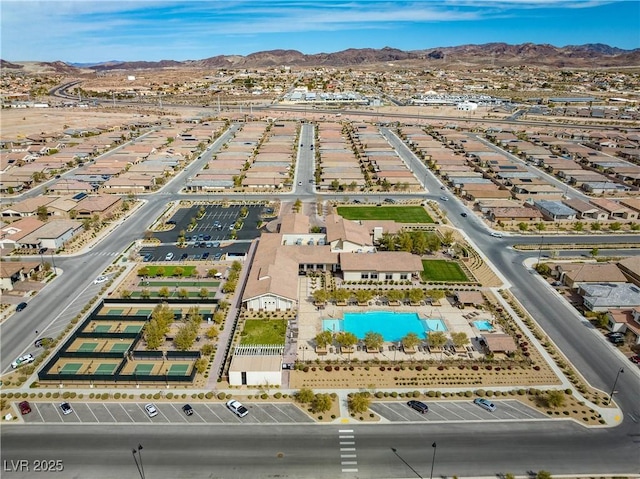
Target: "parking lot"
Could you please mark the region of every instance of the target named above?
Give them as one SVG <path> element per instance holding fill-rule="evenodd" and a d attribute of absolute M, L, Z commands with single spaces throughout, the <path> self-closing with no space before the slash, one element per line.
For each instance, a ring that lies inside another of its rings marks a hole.
<path fill-rule="evenodd" d="M 151 419 L 144 409 L 146 402 L 70 402 L 73 412 L 67 415 L 63 415 L 58 402 L 30 402 L 32 413 L 22 416 L 25 423 L 152 423 L 236 424 L 241 423 L 284 424 L 310 423 L 314 421 L 297 407 L 288 403 L 266 403 L 254 404 L 242 402 L 249 410 L 249 414 L 243 418 L 236 417 L 223 403 L 190 402 L 186 400 L 172 403 L 154 402 L 159 414 Z M 487 411 L 468 401 L 428 401 L 429 410 L 427 414 L 422 414 L 407 406 L 406 401 L 398 402 L 374 402 L 371 406 L 371 410 L 390 422 L 448 422 L 481 421 L 517 421 L 548 418 L 549 417 L 515 400 L 495 401 L 497 408 L 494 412 Z M 182 406 L 188 403 L 193 407 L 194 414 L 188 417 L 182 410 Z"/>
<path fill-rule="evenodd" d="M 394 422 L 422 421 L 426 422 L 455 421 L 481 421 L 485 420 L 512 421 L 518 421 L 530 419 L 541 419 L 549 417 L 515 400 L 493 401 L 497 408 L 494 412 L 490 412 L 469 401 L 428 401 L 429 412 L 422 414 L 407 406 L 406 402 L 376 402 L 372 404 L 371 409 L 382 417 Z"/>
<path fill-rule="evenodd" d="M 80 402 L 70 401 L 73 412 L 64 416 L 59 406 L 62 401 L 57 403 L 45 402 L 30 402 L 32 412 L 22 417 L 26 423 L 179 423 L 227 423 L 231 424 L 244 423 L 310 423 L 314 421 L 297 407 L 288 403 L 263 403 L 257 404 L 243 403 L 249 410 L 249 414 L 245 418 L 240 418 L 227 409 L 226 405 L 222 403 L 189 402 L 185 398 L 184 402 L 176 403 L 153 402 L 159 414 L 152 418 L 145 411 L 143 402 L 124 402 L 118 403 Z M 193 415 L 187 416 L 182 410 L 182 406 L 189 403 L 194 411 Z"/>

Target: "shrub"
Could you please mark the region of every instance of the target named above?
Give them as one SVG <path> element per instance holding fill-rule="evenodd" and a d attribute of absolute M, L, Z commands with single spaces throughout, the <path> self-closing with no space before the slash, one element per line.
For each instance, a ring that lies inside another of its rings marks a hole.
<path fill-rule="evenodd" d="M 481 389 L 475 391 L 475 394 L 480 397 L 484 397 L 486 393 L 485 394 L 485 390 Z"/>
<path fill-rule="evenodd" d="M 220 392 L 219 394 L 218 392 L 217 399 L 222 400 L 224 400 L 226 398 L 226 394 L 224 392 Z"/>
<path fill-rule="evenodd" d="M 205 394 L 205 398 L 209 400 L 213 398 L 214 395 L 212 391 L 210 391 Z"/>

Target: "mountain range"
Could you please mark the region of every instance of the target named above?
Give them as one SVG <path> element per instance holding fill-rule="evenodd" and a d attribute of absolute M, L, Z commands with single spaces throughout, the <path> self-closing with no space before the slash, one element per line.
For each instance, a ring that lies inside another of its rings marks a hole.
<path fill-rule="evenodd" d="M 22 68 L 26 64 L 38 64 L 51 71 L 68 74 L 76 70 L 78 74 L 109 70 L 172 69 L 188 68 L 203 69 L 220 68 L 237 69 L 285 66 L 310 67 L 341 67 L 372 66 L 390 64 L 400 67 L 448 68 L 491 67 L 526 65 L 555 68 L 591 68 L 620 66 L 629 67 L 640 67 L 640 49 L 626 50 L 602 44 L 573 45 L 558 47 L 552 45 L 527 43 L 514 45 L 502 43 L 475 44 L 408 51 L 387 47 L 380 49 L 349 49 L 332 53 L 305 54 L 296 50 L 274 50 L 257 52 L 246 55 L 220 55 L 204 59 L 180 61 L 171 60 L 151 61 L 112 61 L 96 63 L 36 62 L 8 62 L 0 59 L 0 66 L 4 69 Z"/>

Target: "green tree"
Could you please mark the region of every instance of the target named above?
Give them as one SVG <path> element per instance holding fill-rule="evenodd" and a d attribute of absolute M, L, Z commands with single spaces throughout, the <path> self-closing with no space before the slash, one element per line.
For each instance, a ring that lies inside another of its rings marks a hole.
<path fill-rule="evenodd" d="M 352 393 L 348 399 L 348 407 L 351 412 L 355 414 L 362 414 L 366 412 L 369 408 L 371 403 L 371 399 L 368 392 Z"/>
<path fill-rule="evenodd" d="M 158 292 L 158 296 L 162 298 L 168 298 L 170 294 L 169 288 L 165 286 L 161 288 L 160 288 Z"/>
<path fill-rule="evenodd" d="M 192 324 L 188 323 L 179 328 L 178 332 L 175 335 L 173 342 L 177 350 L 181 351 L 185 351 L 190 349 L 195 341 L 197 334 L 197 330 L 193 328 Z"/>
<path fill-rule="evenodd" d="M 425 293 L 423 289 L 419 288 L 414 288 L 409 291 L 408 296 L 410 301 L 415 304 L 419 303 L 423 301 L 425 297 Z"/>
<path fill-rule="evenodd" d="M 208 360 L 204 358 L 200 358 L 195 362 L 194 366 L 196 370 L 199 374 L 203 374 L 206 370 L 208 365 Z"/>
<path fill-rule="evenodd" d="M 594 231 L 600 231 L 602 224 L 596 221 L 591 224 L 591 230 Z"/>
<path fill-rule="evenodd" d="M 528 224 L 524 222 L 520 222 L 518 225 L 519 230 L 523 232 L 527 231 L 529 228 Z"/>
<path fill-rule="evenodd" d="M 149 276 L 149 268 L 147 267 L 142 267 L 137 269 L 137 276 L 141 277 L 145 276 L 143 277 Z"/>
<path fill-rule="evenodd" d="M 142 289 L 140 294 L 143 299 L 149 299 L 151 295 L 151 293 L 149 289 L 147 288 L 143 288 L 145 289 Z"/>
<path fill-rule="evenodd" d="M 143 330 L 143 335 L 146 345 L 147 350 L 157 350 L 162 344 L 164 340 L 164 335 L 158 322 L 152 320 L 146 323 Z"/>
<path fill-rule="evenodd" d="M 539 222 L 535 224 L 536 229 L 541 232 L 542 231 L 546 230 L 546 226 L 543 222 Z"/>
<path fill-rule="evenodd" d="M 214 277 L 218 272 L 219 271 L 215 268 L 212 268 L 207 271 L 207 276 L 210 277 Z"/>
<path fill-rule="evenodd" d="M 320 394 L 316 394 L 311 402 L 311 408 L 314 413 L 322 413 L 328 411 L 332 408 L 333 401 L 330 394 L 322 393 Z"/>
<path fill-rule="evenodd" d="M 405 291 L 403 290 L 397 289 L 393 289 L 386 292 L 386 296 L 390 302 L 400 302 L 404 300 L 407 295 Z"/>
<path fill-rule="evenodd" d="M 348 290 L 343 288 L 339 288 L 332 292 L 333 299 L 338 303 L 346 302 L 350 297 L 353 294 Z"/>
<path fill-rule="evenodd" d="M 189 291 L 185 288 L 180 288 L 178 292 L 178 297 L 182 299 L 187 299 L 189 296 Z"/>
<path fill-rule="evenodd" d="M 304 404 L 309 403 L 313 400 L 315 396 L 314 392 L 310 389 L 307 388 L 303 388 L 294 394 L 295 399 L 299 402 Z"/>
<path fill-rule="evenodd" d="M 199 296 L 201 299 L 205 299 L 208 298 L 209 294 L 209 292 L 207 288 L 201 288 L 199 292 Z"/>
<path fill-rule="evenodd" d="M 47 207 L 43 205 L 37 207 L 36 212 L 36 213 L 38 220 L 43 221 L 47 221 L 49 217 L 49 213 Z"/>
<path fill-rule="evenodd" d="M 355 291 L 355 295 L 358 302 L 359 303 L 368 303 L 373 297 L 373 293 L 371 290 L 365 289 L 359 289 Z"/>
<path fill-rule="evenodd" d="M 370 331 L 365 334 L 363 341 L 365 346 L 368 350 L 379 350 L 384 342 L 383 336 L 379 333 Z"/>
<path fill-rule="evenodd" d="M 129 290 L 125 289 L 123 290 L 122 290 L 120 294 L 121 298 L 127 299 L 131 298 L 132 294 L 133 293 Z"/>
<path fill-rule="evenodd" d="M 618 231 L 620 230 L 622 226 L 620 222 L 614 222 L 609 225 L 609 229 L 612 231 Z"/>
<path fill-rule="evenodd" d="M 180 277 L 184 275 L 185 269 L 179 266 L 178 266 L 174 268 L 173 271 L 172 275 L 175 277 Z"/>
<path fill-rule="evenodd" d="M 464 332 L 451 332 L 451 337 L 453 345 L 457 348 L 461 348 L 466 345 L 468 341 L 468 337 L 466 333 Z"/>
<path fill-rule="evenodd" d="M 594 257 L 598 256 L 599 252 L 599 249 L 596 247 L 595 247 L 591 249 L 590 254 L 593 258 Z"/>
<path fill-rule="evenodd" d="M 323 304 L 326 303 L 329 298 L 329 293 L 324 289 L 317 289 L 312 293 L 312 297 L 315 303 L 319 304 Z"/>
<path fill-rule="evenodd" d="M 536 479 L 552 479 L 551 473 L 544 470 L 539 470 L 536 475 Z"/>
<path fill-rule="evenodd" d="M 218 328 L 215 326 L 210 326 L 206 331 L 205 335 L 207 338 L 212 340 L 217 338 L 219 334 Z"/>
<path fill-rule="evenodd" d="M 427 296 L 431 298 L 434 301 L 438 301 L 444 298 L 445 297 L 445 293 L 443 290 L 433 289 L 426 292 Z"/>
<path fill-rule="evenodd" d="M 438 331 L 428 331 L 427 341 L 430 347 L 436 348 L 440 348 L 446 344 L 447 338 L 444 332 Z"/>
<path fill-rule="evenodd" d="M 335 338 L 336 342 L 341 346 L 339 347 L 346 349 L 350 349 L 357 344 L 358 340 L 355 334 L 347 331 L 342 331 L 337 333 Z"/>
<path fill-rule="evenodd" d="M 573 226 L 574 231 L 578 232 L 582 232 L 584 229 L 584 223 L 577 221 Z"/>
<path fill-rule="evenodd" d="M 421 341 L 417 334 L 413 332 L 409 332 L 407 335 L 402 338 L 402 343 L 404 348 L 409 349 L 413 349 L 418 346 L 421 342 Z"/>
<path fill-rule="evenodd" d="M 315 336 L 315 341 L 318 348 L 324 349 L 333 342 L 333 335 L 331 331 L 326 330 L 319 333 Z"/>

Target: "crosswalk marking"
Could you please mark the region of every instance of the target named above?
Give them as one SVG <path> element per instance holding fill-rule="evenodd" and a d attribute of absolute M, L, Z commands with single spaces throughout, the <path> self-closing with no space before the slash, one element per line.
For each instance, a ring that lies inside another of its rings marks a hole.
<path fill-rule="evenodd" d="M 357 460 L 356 447 L 350 447 L 355 445 L 355 437 L 353 429 L 340 429 L 338 432 L 340 456 L 341 462 L 341 471 L 344 473 L 356 473 L 360 470 L 353 466 L 357 466 Z M 346 466 L 350 466 L 352 467 L 344 467 Z"/>

